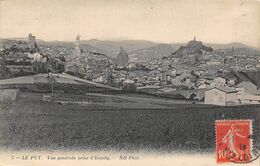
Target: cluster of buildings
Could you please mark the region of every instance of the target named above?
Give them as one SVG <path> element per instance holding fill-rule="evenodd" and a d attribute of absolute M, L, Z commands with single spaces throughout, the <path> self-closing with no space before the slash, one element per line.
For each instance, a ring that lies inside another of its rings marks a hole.
<path fill-rule="evenodd" d="M 205 104 L 219 105 L 223 106 L 227 106 L 245 104 L 260 104 L 260 91 L 257 86 L 253 83 L 249 81 L 242 81 L 242 82 L 233 87 L 230 87 L 225 84 L 216 85 L 208 88 L 205 92 Z"/>
<path fill-rule="evenodd" d="M 15 43 L 9 44 L 1 45 L 1 54 L 0 58 L 1 64 L 1 78 L 8 78 L 18 76 L 23 74 L 24 73 L 28 73 L 32 74 L 33 72 L 33 68 L 34 68 L 32 64 L 34 61 L 46 61 L 47 59 L 42 57 L 39 53 L 39 50 L 35 40 L 35 36 L 34 36 L 30 33 L 28 36 L 28 41 L 16 41 Z"/>
<path fill-rule="evenodd" d="M 11 44 L 1 44 L 0 50 L 2 51 L 8 49 L 14 49 L 23 51 L 27 51 L 32 53 L 39 52 L 39 49 L 36 42 L 36 37 L 34 36 L 30 33 L 29 32 L 28 39 L 27 41 L 22 40 L 18 40 Z"/>
<path fill-rule="evenodd" d="M 52 57 L 52 56 L 47 54 L 43 51 L 40 51 L 39 47 L 36 42 L 36 37 L 34 36 L 30 33 L 28 36 L 28 40 L 27 41 L 19 40 L 13 40 L 12 42 L 8 43 L 1 44 L 0 58 L 1 72 L 1 78 L 10 78 L 14 77 L 34 74 L 39 73 L 44 73 L 56 71 L 56 69 L 60 68 L 64 62 L 61 62 L 59 58 Z"/>
<path fill-rule="evenodd" d="M 122 66 L 128 70 L 117 70 L 112 72 L 117 81 L 132 80 L 132 85 L 133 83 L 138 87 L 136 88 L 149 91 L 153 88 L 155 92 L 183 91 L 184 90 L 192 92 L 184 98 L 189 99 L 191 94 L 198 94 L 204 93 L 200 99 L 204 99 L 205 104 L 222 105 L 254 104 L 260 104 L 260 92 L 257 86 L 251 81 L 246 80 L 248 79 L 239 78 L 238 74 L 233 74 L 237 72 L 248 70 L 257 72 L 260 68 L 259 67 L 260 57 L 247 56 L 243 54 L 238 54 L 234 53 L 234 46 L 231 50 L 224 52 L 215 51 L 209 47 L 205 47 L 202 42 L 194 40 L 188 43 L 187 47 L 183 46 L 172 55 L 159 59 L 152 60 L 148 62 L 129 62 L 127 57 Z M 122 61 L 122 47 L 117 59 Z M 142 68 L 137 68 L 138 64 L 140 66 L 145 66 Z M 124 55 L 126 54 L 124 50 Z"/>
<path fill-rule="evenodd" d="M 65 68 L 65 72 L 85 79 L 100 83 L 111 85 L 113 84 L 112 69 L 112 64 L 110 59 L 104 54 L 91 51 L 85 51 L 80 48 L 80 37 L 79 34 L 76 38 L 75 45 L 74 43 L 74 48 L 70 54 L 66 58 Z"/>
<path fill-rule="evenodd" d="M 63 72 L 96 82 L 125 89 L 129 89 L 133 90 L 138 89 L 147 90 L 156 89 L 155 92 L 182 92 L 186 99 L 190 99 L 192 95 L 200 95 L 199 99 L 205 101 L 205 104 L 224 105 L 251 104 L 258 104 L 260 101 L 258 87 L 251 81 L 241 79 L 233 72 L 238 72 L 246 70 L 255 71 L 259 71 L 260 67 L 260 56 L 248 56 L 244 54 L 235 53 L 235 48 L 225 51 L 216 51 L 209 47 L 204 46 L 202 42 L 195 39 L 189 42 L 186 46 L 182 46 L 176 51 L 170 55 L 159 59 L 155 59 L 145 62 L 130 61 L 127 51 L 125 51 L 121 46 L 116 60 L 100 53 L 82 50 L 80 47 L 80 37 L 78 34 L 74 45 L 74 49 L 68 49 L 68 47 L 54 48 L 51 46 L 41 48 L 41 54 L 33 35 L 29 33 L 27 41 L 18 41 L 1 51 L 9 50 L 8 56 L 1 56 L 1 69 L 2 75 L 8 73 L 18 73 L 22 70 L 28 73 L 38 71 L 39 66 L 45 70 L 40 72 L 54 72 L 56 71 Z M 69 54 L 66 56 L 61 56 L 64 54 Z"/>

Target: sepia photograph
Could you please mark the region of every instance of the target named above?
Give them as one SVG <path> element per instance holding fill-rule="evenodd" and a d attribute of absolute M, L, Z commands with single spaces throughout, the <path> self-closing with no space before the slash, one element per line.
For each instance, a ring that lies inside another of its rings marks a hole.
<path fill-rule="evenodd" d="M 235 165 L 260 166 L 260 0 L 254 0 L 0 0 L 0 166 L 93 165 L 156 165 L 198 166 L 205 165 Z"/>

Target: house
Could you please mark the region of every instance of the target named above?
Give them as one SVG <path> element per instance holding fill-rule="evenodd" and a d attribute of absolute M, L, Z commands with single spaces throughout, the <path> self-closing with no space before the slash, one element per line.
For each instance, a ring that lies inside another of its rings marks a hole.
<path fill-rule="evenodd" d="M 221 87 L 226 85 L 226 82 L 225 78 L 219 77 L 215 77 L 217 78 L 214 78 L 212 82 L 209 84 L 212 86 L 220 86 Z"/>
<path fill-rule="evenodd" d="M 123 81 L 123 90 L 130 91 L 135 91 L 136 90 L 136 86 L 134 81 L 129 79 L 127 79 Z"/>
<path fill-rule="evenodd" d="M 249 94 L 256 94 L 257 92 L 257 87 L 254 83 L 247 81 L 243 81 L 236 86 L 239 88 L 243 88 L 244 89 L 244 93 Z"/>
<path fill-rule="evenodd" d="M 236 84 L 237 80 L 237 78 L 227 78 L 227 82 L 226 80 L 228 86 L 234 86 Z"/>
<path fill-rule="evenodd" d="M 44 56 L 40 55 L 40 53 L 34 53 L 32 54 L 28 54 L 28 56 L 31 60 L 32 58 L 34 62 L 35 61 L 40 62 L 42 59 L 43 57 Z"/>
<path fill-rule="evenodd" d="M 235 88 L 238 90 L 237 97 L 238 95 L 239 104 L 260 104 L 260 95 L 258 94 L 249 94 L 244 92 L 244 88 Z"/>
<path fill-rule="evenodd" d="M 222 62 L 222 60 L 215 58 L 211 58 L 209 62 L 208 60 L 206 64 L 209 65 L 220 65 Z"/>
<path fill-rule="evenodd" d="M 211 88 L 207 90 L 206 89 L 205 96 L 205 104 L 219 105 L 223 106 L 239 104 L 239 101 L 237 97 L 237 90 L 226 86 L 222 87 L 218 86 L 216 86 Z"/>
<path fill-rule="evenodd" d="M 136 69 L 136 64 L 134 62 L 130 62 L 128 68 L 130 69 L 128 70 L 132 70 Z"/>
<path fill-rule="evenodd" d="M 198 89 L 204 89 L 208 88 L 208 85 L 204 83 L 200 85 L 199 84 Z"/>

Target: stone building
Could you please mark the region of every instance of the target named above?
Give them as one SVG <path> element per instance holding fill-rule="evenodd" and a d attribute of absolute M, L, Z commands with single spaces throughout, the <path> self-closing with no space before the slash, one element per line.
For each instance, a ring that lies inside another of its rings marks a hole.
<path fill-rule="evenodd" d="M 238 90 L 228 87 L 220 87 L 216 86 L 209 89 L 205 92 L 205 104 L 220 105 L 222 106 L 233 105 L 239 104 L 239 101 L 237 95 Z"/>

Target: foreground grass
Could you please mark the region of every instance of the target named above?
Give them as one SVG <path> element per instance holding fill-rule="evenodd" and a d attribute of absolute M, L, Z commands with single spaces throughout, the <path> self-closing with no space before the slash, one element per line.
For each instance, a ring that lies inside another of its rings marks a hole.
<path fill-rule="evenodd" d="M 167 103 L 144 100 L 139 99 L 132 101 L 128 99 L 105 97 L 95 97 L 91 96 L 91 101 L 102 101 L 101 103 L 95 102 L 89 105 L 80 105 L 76 104 L 64 105 L 56 103 L 46 103 L 41 100 L 41 95 L 33 94 L 21 95 L 21 97 L 7 109 L 2 109 L 0 113 L 0 147 L 6 149 L 22 150 L 26 149 L 33 150 L 87 150 L 109 149 L 122 150 L 137 150 L 141 149 L 150 150 L 173 151 L 198 151 L 203 152 L 214 151 L 215 145 L 215 132 L 214 121 L 217 119 L 254 119 L 253 126 L 253 131 L 254 147 L 259 149 L 260 135 L 260 106 L 220 107 L 212 107 L 214 106 L 170 104 L 167 99 Z M 71 96 L 71 99 L 79 98 L 85 98 L 79 96 Z M 68 100 L 68 96 L 63 96 L 63 98 Z M 129 105 L 136 105 L 136 107 L 129 107 Z M 85 100 L 90 100 L 86 96 Z"/>

